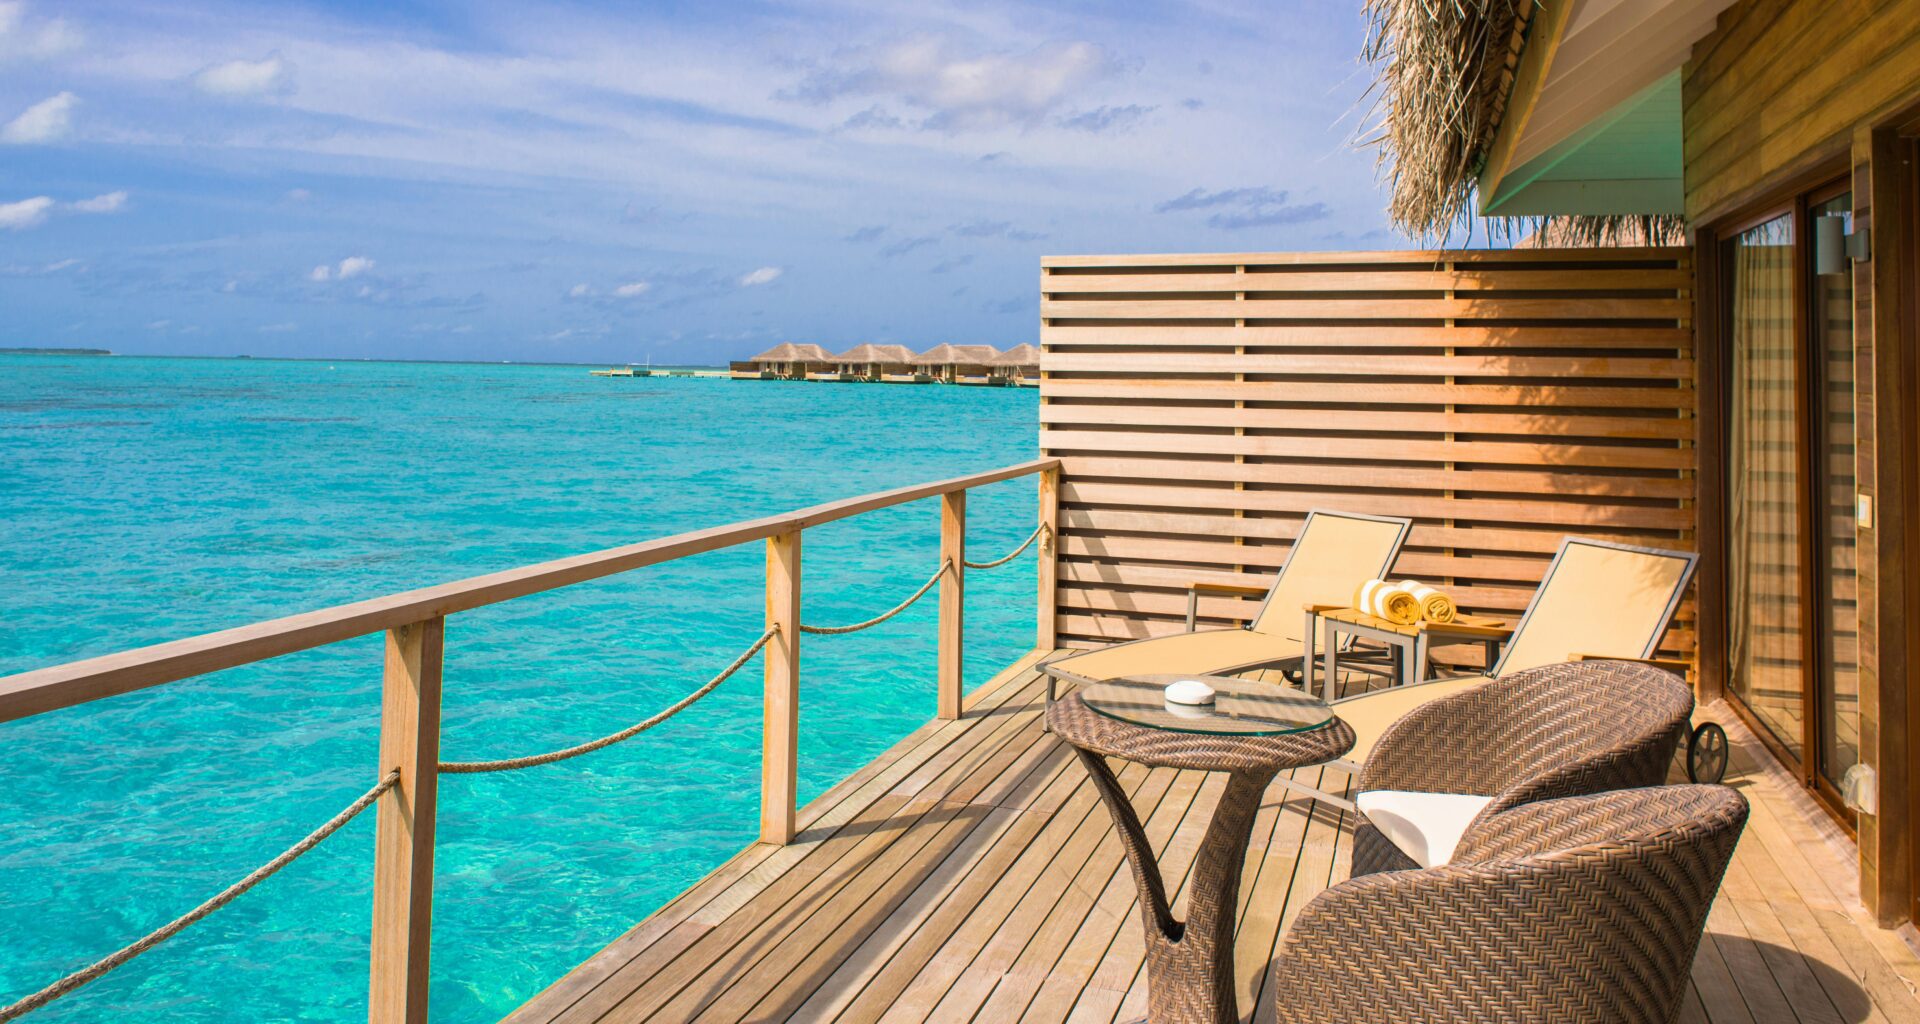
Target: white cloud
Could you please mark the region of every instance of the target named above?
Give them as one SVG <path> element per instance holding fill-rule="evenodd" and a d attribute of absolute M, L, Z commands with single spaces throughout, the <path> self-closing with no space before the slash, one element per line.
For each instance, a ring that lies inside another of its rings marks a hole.
<path fill-rule="evenodd" d="M 636 281 L 616 287 L 613 292 L 615 296 L 623 298 L 630 298 L 642 295 L 651 290 L 651 283 L 643 281 Z"/>
<path fill-rule="evenodd" d="M 818 103 L 849 96 L 887 96 L 930 112 L 922 126 L 947 131 L 993 128 L 1035 122 L 1084 86 L 1114 73 L 1120 65 L 1099 45 L 1084 41 L 1049 43 L 1025 52 L 962 53 L 950 42 L 937 36 L 923 36 L 879 48 L 855 52 L 849 65 L 816 71 L 787 95 Z"/>
<path fill-rule="evenodd" d="M 124 208 L 129 194 L 123 190 L 100 195 L 90 199 L 76 201 L 70 204 L 71 208 L 77 212 L 101 214 L 118 212 Z"/>
<path fill-rule="evenodd" d="M 0 129 L 0 142 L 27 144 L 51 142 L 68 134 L 71 127 L 72 112 L 80 100 L 72 93 L 64 91 L 30 107 Z"/>
<path fill-rule="evenodd" d="M 315 282 L 325 282 L 331 280 L 344 280 L 364 274 L 374 268 L 375 260 L 362 256 L 353 256 L 342 259 L 336 266 L 324 264 L 315 267 L 308 275 L 308 279 Z"/>
<path fill-rule="evenodd" d="M 569 290 L 568 294 L 570 298 L 584 298 L 592 295 L 593 293 L 591 286 L 585 283 L 580 283 L 575 285 Z"/>
<path fill-rule="evenodd" d="M 80 34 L 61 18 L 32 20 L 28 18 L 26 4 L 15 0 L 0 0 L 0 58 L 12 57 L 41 58 L 55 56 L 77 48 L 81 42 Z"/>
<path fill-rule="evenodd" d="M 12 203 L 0 204 L 0 229 L 11 230 L 22 230 L 34 227 L 44 222 L 50 209 L 56 204 L 49 196 L 38 196 Z"/>
<path fill-rule="evenodd" d="M 776 266 L 765 266 L 752 271 L 739 278 L 738 284 L 743 287 L 749 287 L 767 284 L 779 278 L 784 272 L 783 268 Z"/>
<path fill-rule="evenodd" d="M 293 188 L 286 193 L 286 197 L 289 201 L 298 202 L 304 202 L 311 199 L 312 195 L 311 191 L 305 188 Z"/>
<path fill-rule="evenodd" d="M 250 97 L 290 92 L 292 68 L 278 55 L 271 55 L 259 61 L 237 60 L 205 67 L 193 76 L 193 82 L 201 91 L 211 95 L 230 98 Z"/>

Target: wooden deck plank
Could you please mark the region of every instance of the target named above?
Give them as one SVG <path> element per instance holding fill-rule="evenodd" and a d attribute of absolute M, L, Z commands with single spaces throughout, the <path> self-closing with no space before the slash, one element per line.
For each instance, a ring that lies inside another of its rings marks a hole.
<path fill-rule="evenodd" d="M 943 804 L 943 798 L 958 789 L 975 787 L 993 776 L 986 770 L 1023 750 L 1020 734 L 1039 735 L 1036 722 L 1011 716 L 997 723 L 986 718 L 983 742 L 956 742 L 934 756 L 821 846 L 821 852 L 832 850 L 836 856 L 808 858 L 818 870 L 808 873 L 804 862 L 755 899 L 757 906 L 744 907 L 698 939 L 668 965 L 653 971 L 615 1006 L 616 1017 L 647 1020 L 655 1011 L 636 1017 L 640 1007 L 657 1008 L 661 1021 L 687 1021 L 762 957 L 772 952 L 780 940 L 848 886 L 860 887 L 879 880 L 930 838 L 919 826 L 930 815 L 936 828 L 958 811 Z"/>
<path fill-rule="evenodd" d="M 1051 652 L 1034 652 L 968 697 L 963 720 L 925 725 L 801 810 L 799 839 L 789 847 L 750 846 L 513 1014 L 513 1024 L 667 1021 L 956 1021 L 1107 1024 L 1145 1011 L 1144 943 L 1132 879 L 1106 811 L 1071 750 L 1040 728 L 1042 685 L 1035 666 Z M 1688 1024 L 1920 1024 L 1920 958 L 1900 934 L 1874 928 L 1857 899 L 1845 842 L 1742 726 L 1731 722 L 1732 782 L 1755 808 L 1709 920 L 1680 1018 Z M 1275 785 L 1259 812 L 1244 869 L 1235 964 L 1244 1020 L 1269 1020 L 1277 994 L 1265 985 L 1270 962 L 1286 929 L 1309 899 L 1350 872 L 1351 820 L 1328 805 Z M 1193 860 L 1221 790 L 1222 777 L 1117 763 L 1183 915 Z M 1340 791 L 1352 781 L 1341 772 L 1313 767 L 1298 779 Z"/>

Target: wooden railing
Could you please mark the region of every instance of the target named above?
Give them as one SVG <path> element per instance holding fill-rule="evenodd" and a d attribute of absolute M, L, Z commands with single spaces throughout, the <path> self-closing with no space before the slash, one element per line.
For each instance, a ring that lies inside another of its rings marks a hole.
<path fill-rule="evenodd" d="M 937 692 L 939 717 L 956 720 L 962 710 L 963 624 L 967 490 L 988 484 L 1039 474 L 1039 569 L 1037 646 L 1052 647 L 1054 610 L 1053 531 L 1057 511 L 1059 461 L 1040 459 L 990 471 L 850 498 L 779 515 L 706 529 L 287 617 L 0 678 L 0 722 L 15 720 L 384 631 L 386 638 L 378 775 L 399 774 L 377 803 L 368 1019 L 375 1024 L 424 1024 L 426 1017 L 445 620 L 449 615 L 744 543 L 766 542 L 766 627 L 774 633 L 762 650 L 764 675 L 761 841 L 791 843 L 796 826 L 802 534 L 807 528 L 926 498 L 941 497 L 941 564 Z"/>

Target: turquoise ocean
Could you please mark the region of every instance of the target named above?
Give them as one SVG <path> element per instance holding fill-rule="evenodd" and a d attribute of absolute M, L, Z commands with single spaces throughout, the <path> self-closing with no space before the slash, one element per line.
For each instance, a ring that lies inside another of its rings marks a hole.
<path fill-rule="evenodd" d="M 584 367 L 0 355 L 0 675 L 411 588 L 1034 458 L 1038 399 L 1027 390 L 590 377 Z M 109 952 L 205 899 L 323 822 L 375 781 L 381 638 L 369 637 L 0 726 L 0 1005 Z M 436 869 L 431 1016 L 449 1024 L 493 1022 L 755 839 L 761 706 L 757 665 L 658 729 L 608 751 L 523 772 L 442 779 Z M 484 760 L 564 747 L 635 723 L 700 685 L 761 632 L 763 548 L 751 544 L 459 615 L 447 622 L 443 759 Z M 31 1018 L 43 1021 L 364 1021 L 373 817 L 370 813 L 227 909 Z M 845 777 L 934 714 L 934 600 L 872 631 L 803 643 L 801 800 Z M 937 499 L 810 529 L 804 542 L 804 618 L 825 625 L 863 620 L 908 595 L 937 566 Z M 967 580 L 967 678 L 975 686 L 1032 647 L 1035 581 L 1032 554 Z M 1028 478 L 977 489 L 969 498 L 971 558 L 995 558 L 1026 538 L 1035 517 L 1035 482 Z"/>

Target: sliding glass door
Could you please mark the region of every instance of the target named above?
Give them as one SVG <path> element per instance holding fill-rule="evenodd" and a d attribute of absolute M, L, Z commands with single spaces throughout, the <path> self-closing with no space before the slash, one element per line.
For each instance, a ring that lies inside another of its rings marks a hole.
<path fill-rule="evenodd" d="M 1725 337 L 1728 341 L 1727 517 L 1728 677 L 1733 697 L 1780 755 L 1831 802 L 1847 769 L 1858 761 L 1858 676 L 1856 654 L 1853 293 L 1850 266 L 1840 253 L 1818 260 L 1821 217 L 1837 217 L 1841 236 L 1850 228 L 1851 196 L 1838 186 L 1799 197 L 1734 232 L 1723 248 Z"/>

